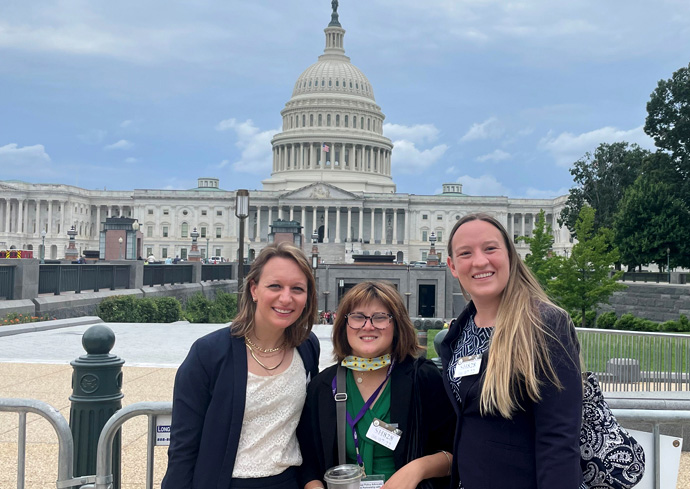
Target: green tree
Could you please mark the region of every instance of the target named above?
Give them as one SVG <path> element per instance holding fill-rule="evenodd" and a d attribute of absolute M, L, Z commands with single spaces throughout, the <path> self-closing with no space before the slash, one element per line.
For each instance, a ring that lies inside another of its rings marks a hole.
<path fill-rule="evenodd" d="M 531 237 L 523 236 L 519 237 L 518 239 L 527 243 L 531 249 L 524 261 L 537 278 L 544 289 L 547 290 L 548 281 L 552 279 L 555 273 L 557 259 L 552 254 L 552 247 L 554 240 L 552 227 L 546 223 L 545 212 L 542 208 L 537 216 Z"/>
<path fill-rule="evenodd" d="M 621 254 L 621 262 L 631 267 L 655 263 L 662 269 L 667 265 L 667 249 L 671 251 L 671 266 L 689 266 L 690 246 L 686 237 L 690 234 L 690 213 L 684 201 L 677 196 L 673 185 L 654 178 L 654 174 L 642 174 L 628 190 L 622 200 L 614 220 L 615 242 Z"/>
<path fill-rule="evenodd" d="M 613 225 L 613 219 L 619 202 L 627 188 L 632 185 L 640 172 L 645 158 L 651 153 L 637 145 L 624 142 L 610 144 L 604 143 L 599 145 L 593 154 L 587 152 L 584 157 L 574 163 L 570 171 L 576 185 L 570 189 L 566 204 L 558 219 L 559 224 L 568 228 L 573 236 L 577 237 L 576 223 L 581 210 L 585 206 L 593 207 L 597 211 L 594 223 L 594 230 L 604 227 L 611 229 Z"/>
<path fill-rule="evenodd" d="M 673 73 L 672 77 L 667 80 L 660 80 L 647 105 L 648 115 L 646 119 L 644 129 L 647 134 L 654 139 L 656 146 L 661 149 L 668 151 L 685 179 L 690 178 L 690 64 Z"/>
<path fill-rule="evenodd" d="M 554 279 L 549 284 L 548 291 L 553 298 L 573 316 L 578 315 L 582 318 L 582 326 L 586 326 L 585 321 L 587 311 L 594 311 L 599 303 L 607 303 L 611 293 L 626 287 L 616 281 L 623 272 L 617 272 L 610 278 L 610 271 L 619 258 L 618 250 L 612 246 L 612 232 L 606 228 L 595 229 L 595 210 L 589 206 L 583 206 L 575 226 L 579 241 L 574 245 L 569 258 L 557 260 L 560 266 Z"/>

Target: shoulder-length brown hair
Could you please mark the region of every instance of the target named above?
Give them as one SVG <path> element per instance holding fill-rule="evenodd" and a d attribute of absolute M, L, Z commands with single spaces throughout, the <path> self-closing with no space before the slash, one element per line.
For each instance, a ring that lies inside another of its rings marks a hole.
<path fill-rule="evenodd" d="M 306 340 L 316 319 L 317 305 L 317 296 L 315 280 L 309 263 L 303 251 L 299 248 L 287 242 L 267 245 L 260 253 L 253 263 L 242 287 L 242 291 L 237 315 L 231 326 L 231 332 L 233 336 L 243 336 L 249 333 L 254 327 L 256 305 L 253 301 L 250 284 L 258 283 L 266 263 L 273 258 L 283 258 L 293 260 L 305 276 L 307 283 L 307 300 L 304 310 L 298 319 L 286 329 L 284 335 L 286 347 L 294 347 Z"/>
<path fill-rule="evenodd" d="M 530 399 L 536 402 L 541 399 L 539 372 L 543 372 L 547 380 L 559 388 L 563 387 L 554 370 L 550 353 L 547 347 L 547 336 L 554 337 L 545 327 L 539 309 L 539 304 L 548 304 L 559 310 L 563 311 L 552 303 L 541 287 L 538 281 L 519 256 L 513 241 L 502 224 L 493 216 L 482 213 L 473 213 L 465 216 L 455 223 L 448 240 L 448 261 L 454 260 L 453 238 L 460 227 L 467 222 L 479 220 L 489 223 L 498 229 L 503 238 L 509 261 L 509 277 L 501 299 L 492 336 L 484 382 L 480 398 L 481 413 L 498 413 L 509 420 L 519 407 L 517 400 L 521 384 Z M 463 296 L 468 300 L 472 299 L 460 283 Z"/>
<path fill-rule="evenodd" d="M 399 363 L 409 356 L 416 357 L 423 349 L 418 343 L 416 333 L 402 299 L 396 288 L 388 283 L 375 281 L 365 281 L 356 285 L 345 294 L 339 305 L 332 333 L 332 339 L 334 355 L 338 362 L 342 361 L 345 357 L 352 354 L 352 349 L 347 339 L 347 320 L 346 315 L 361 305 L 365 305 L 377 300 L 385 306 L 393 317 L 391 326 L 394 330 L 391 357 Z"/>

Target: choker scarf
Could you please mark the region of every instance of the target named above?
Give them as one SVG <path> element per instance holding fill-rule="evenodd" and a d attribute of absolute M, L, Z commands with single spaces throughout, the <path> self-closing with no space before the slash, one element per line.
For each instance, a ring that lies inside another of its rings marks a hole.
<path fill-rule="evenodd" d="M 351 355 L 344 358 L 341 363 L 342 366 L 355 371 L 373 371 L 387 366 L 391 364 L 391 354 L 387 354 L 373 358 L 364 358 Z"/>

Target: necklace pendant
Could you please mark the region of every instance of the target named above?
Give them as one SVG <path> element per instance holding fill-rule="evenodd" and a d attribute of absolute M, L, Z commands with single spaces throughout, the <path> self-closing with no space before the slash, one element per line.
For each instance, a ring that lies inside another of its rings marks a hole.
<path fill-rule="evenodd" d="M 358 384 L 361 384 L 363 382 L 363 378 L 361 377 L 357 377 L 356 381 L 357 381 Z"/>

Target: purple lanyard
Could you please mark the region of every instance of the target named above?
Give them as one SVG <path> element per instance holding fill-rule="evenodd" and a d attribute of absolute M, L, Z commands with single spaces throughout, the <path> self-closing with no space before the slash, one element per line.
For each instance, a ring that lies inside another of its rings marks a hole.
<path fill-rule="evenodd" d="M 379 386 L 364 404 L 354 419 L 352 417 L 349 412 L 346 411 L 346 419 L 351 429 L 353 437 L 357 462 L 360 467 L 364 467 L 363 460 L 360 453 L 358 436 L 356 430 L 356 425 L 362 418 L 367 411 L 371 406 L 378 396 L 380 392 L 389 378 L 394 367 L 395 361 L 393 361 L 389 367 L 385 378 Z M 337 375 L 332 382 L 332 389 L 335 397 L 337 390 Z"/>

